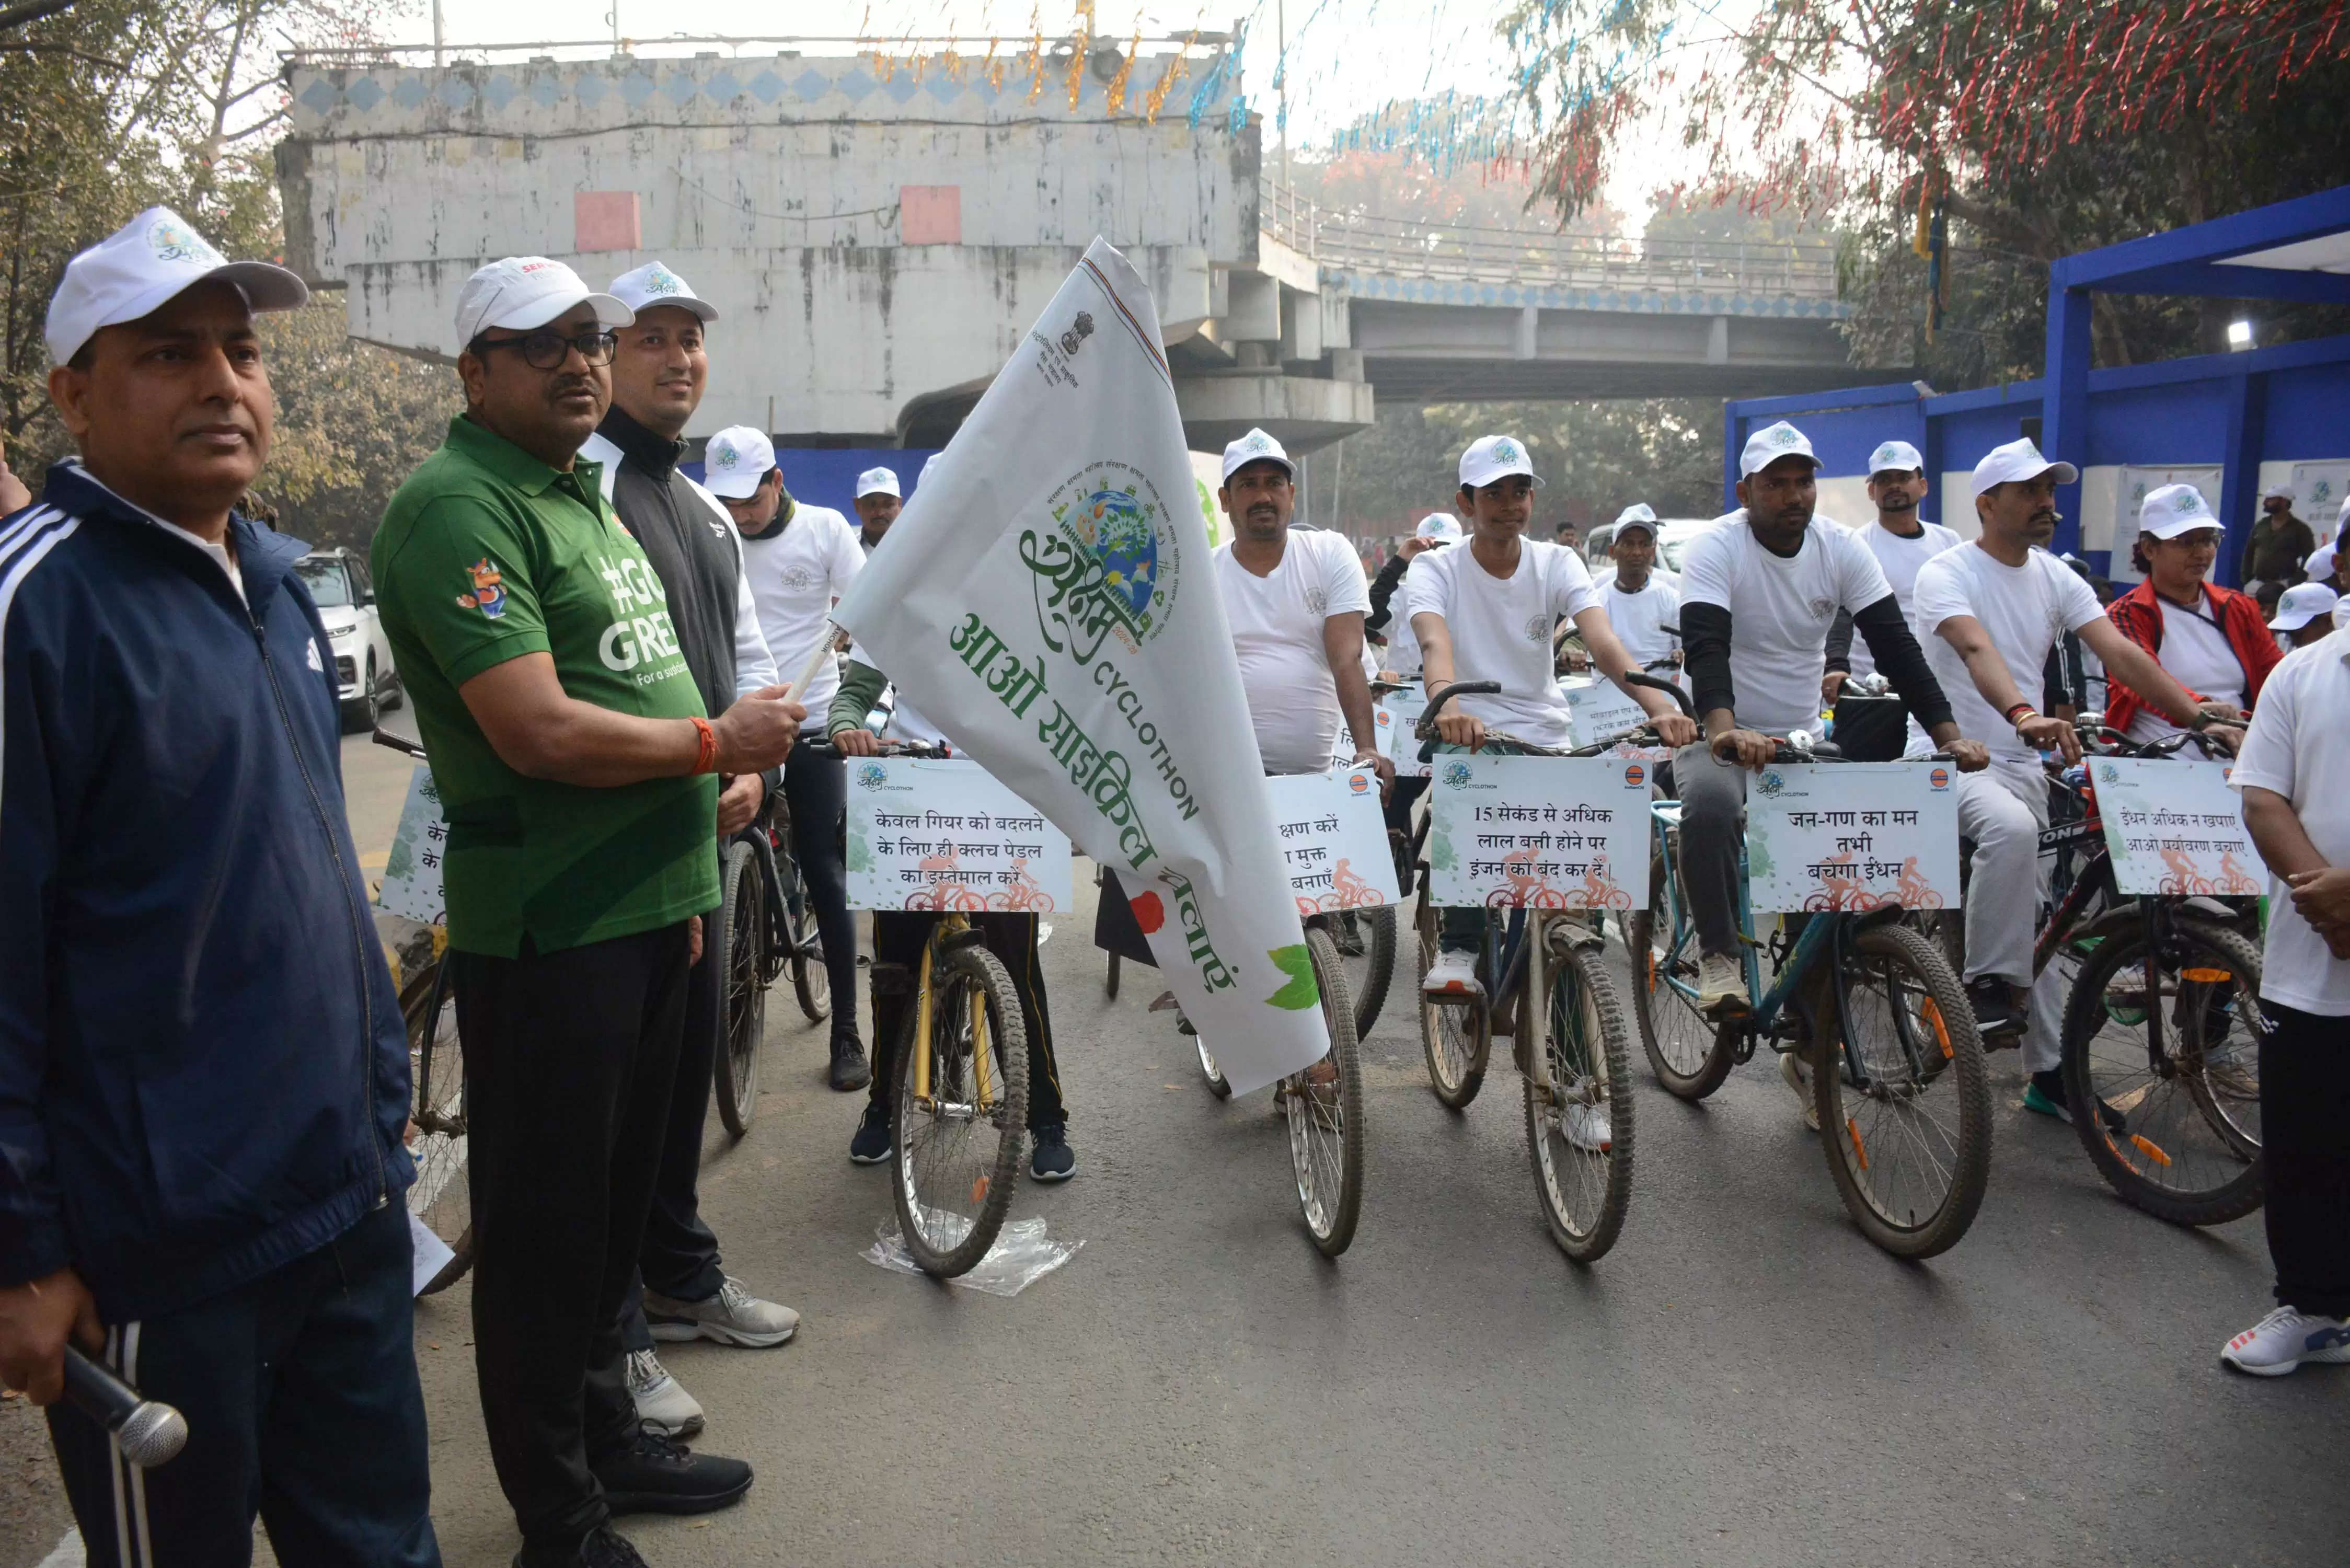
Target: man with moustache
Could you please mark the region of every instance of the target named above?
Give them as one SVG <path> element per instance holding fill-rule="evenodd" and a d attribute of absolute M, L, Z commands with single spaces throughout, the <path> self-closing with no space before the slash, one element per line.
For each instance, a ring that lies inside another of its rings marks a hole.
<path fill-rule="evenodd" d="M 702 917 L 719 904 L 714 835 L 719 776 L 758 773 L 784 761 L 805 714 L 773 687 L 706 717 L 658 574 L 603 499 L 599 468 L 576 455 L 609 408 L 614 334 L 633 314 L 556 261 L 522 256 L 490 263 L 467 279 L 457 306 L 458 369 L 467 400 L 443 444 L 393 496 L 371 551 L 383 622 L 407 681 L 451 832 L 443 865 L 452 980 L 466 1067 L 468 1170 L 477 1248 L 473 1299 L 477 1370 L 493 1460 L 524 1535 L 518 1567 L 632 1568 L 642 1560 L 608 1521 L 619 1512 L 700 1512 L 736 1501 L 751 1485 L 749 1466 L 692 1452 L 640 1427 L 626 1383 L 619 1320 L 656 1188 Z"/>
<path fill-rule="evenodd" d="M 705 327 L 719 313 L 658 259 L 616 277 L 608 291 L 635 315 L 618 333 L 610 409 L 579 455 L 600 467 L 603 496 L 641 546 L 660 578 L 682 653 L 708 712 L 781 680 L 761 631 L 736 530 L 715 498 L 679 471 L 683 432 L 708 382 Z M 697 963 L 689 976 L 683 1037 L 654 1199 L 622 1324 L 629 1390 L 640 1417 L 671 1437 L 690 1436 L 703 1425 L 702 1407 L 660 1363 L 653 1341 L 702 1339 L 746 1347 L 780 1346 L 795 1333 L 799 1315 L 789 1307 L 758 1299 L 723 1269 L 715 1237 L 698 1213 L 697 1181 L 716 1046 L 723 1018 L 722 979 L 714 963 Z M 730 838 L 754 819 L 770 781 L 751 772 L 723 781 L 717 809 L 717 836 Z"/>
<path fill-rule="evenodd" d="M 339 780 L 340 725 L 327 632 L 295 566 L 307 549 L 237 513 L 271 449 L 275 402 L 253 317 L 305 304 L 301 280 L 265 263 L 228 263 L 182 219 L 156 207 L 68 264 L 47 317 L 50 396 L 79 454 L 51 468 L 39 504 L 0 522 L 0 1382 L 42 1406 L 89 1564 L 249 1563 L 256 1509 L 286 1563 L 428 1568 L 441 1561 L 431 1521 L 425 1418 L 413 1354 L 405 1032 L 348 826 Z M 168 1466 L 136 1471 L 96 1420 L 57 1404 L 68 1339 L 187 1417 L 187 1447 Z"/>
<path fill-rule="evenodd" d="M 1958 535 L 1948 527 L 1922 520 L 1918 512 L 1929 488 L 1922 453 L 1907 441 L 1887 441 L 1872 452 L 1866 489 L 1877 514 L 1873 524 L 1861 530 L 1860 536 L 1883 570 L 1903 616 L 1908 617 L 1912 604 L 1912 589 L 1919 569 L 1929 560 L 1961 543 Z M 1852 617 L 1841 613 L 1829 634 L 1826 673 L 1822 683 L 1823 705 L 1833 708 L 1847 678 L 1873 673 L 1876 662 L 1866 646 L 1854 647 Z M 1890 748 L 1880 754 L 1888 759 L 1895 753 Z M 1839 742 L 1847 739 L 1839 726 Z M 1847 748 L 1849 756 L 1864 754 Z"/>

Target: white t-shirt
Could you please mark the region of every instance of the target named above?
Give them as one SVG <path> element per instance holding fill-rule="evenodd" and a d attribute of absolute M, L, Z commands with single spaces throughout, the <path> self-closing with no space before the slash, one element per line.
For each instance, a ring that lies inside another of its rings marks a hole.
<path fill-rule="evenodd" d="M 2350 727 L 2340 720 L 2350 705 L 2350 631 L 2336 631 L 2320 642 L 2290 654 L 2271 671 L 2230 781 L 2234 787 L 2259 786 L 2288 798 L 2314 847 L 2332 866 L 2350 866 L 2350 791 L 2342 786 L 2350 774 Z M 2350 1016 L 2350 962 L 2335 960 L 2325 943 L 2293 908 L 2287 884 L 2272 878 L 2261 995 L 2298 1011 L 2331 1017 Z"/>
<path fill-rule="evenodd" d="M 1873 522 L 1860 531 L 1860 536 L 1879 563 L 1906 619 L 1913 610 L 1913 590 L 1918 573 L 1927 562 L 1962 543 L 1955 532 L 1940 524 L 1920 522 L 1920 534 L 1905 538 Z M 1849 671 L 1856 677 L 1874 671 L 1874 658 L 1864 639 L 1855 635 L 1849 653 Z"/>
<path fill-rule="evenodd" d="M 1350 542 L 1336 533 L 1294 529 L 1287 534 L 1281 559 L 1263 578 L 1234 559 L 1229 541 L 1213 552 L 1213 570 L 1232 636 L 1253 728 L 1264 767 L 1274 774 L 1321 772 L 1328 769 L 1345 723 L 1324 643 L 1325 622 L 1332 616 L 1369 611 L 1368 586 Z"/>
<path fill-rule="evenodd" d="M 1418 640 L 1409 623 L 1408 607 L 1413 572 L 1421 560 L 1461 546 L 1447 545 L 1423 551 L 1406 566 L 1389 597 L 1389 618 L 1382 632 L 1388 639 L 1387 670 L 1406 676 L 1417 675 L 1421 667 L 1422 658 Z"/>
<path fill-rule="evenodd" d="M 2243 705 L 2246 680 L 2243 668 L 2224 633 L 2208 613 L 2209 594 L 2201 596 L 2207 613 L 2199 613 L 2167 601 L 2162 604 L 2162 643 L 2158 658 L 2163 670 L 2189 690 L 2206 700 Z M 2126 732 L 2132 740 L 2145 744 L 2178 733 L 2181 728 L 2152 706 L 2142 706 Z"/>
<path fill-rule="evenodd" d="M 1680 600 L 1675 579 L 1663 573 L 1652 572 L 1638 592 L 1629 592 L 1620 587 L 1613 573 L 1596 586 L 1601 604 L 1606 608 L 1613 630 L 1638 665 L 1668 658 L 1679 645 L 1679 639 L 1662 628 L 1677 625 Z"/>
<path fill-rule="evenodd" d="M 1516 569 L 1509 578 L 1495 577 L 1476 561 L 1469 542 L 1418 558 L 1399 594 L 1407 597 L 1405 614 L 1434 614 L 1443 618 L 1452 647 L 1456 681 L 1499 680 L 1500 693 L 1457 698 L 1451 705 L 1535 744 L 1564 747 L 1574 743 L 1569 711 L 1556 681 L 1551 638 L 1557 622 L 1600 603 L 1580 555 L 1552 543 L 1522 539 Z"/>
<path fill-rule="evenodd" d="M 1951 707 L 1952 716 L 1962 736 L 1983 741 L 1996 755 L 2028 761 L 2038 755 L 1978 691 L 1962 658 L 1938 629 L 1952 618 L 1971 617 L 1979 622 L 2009 671 L 2020 697 L 2038 707 L 2045 660 L 2059 637 L 2100 618 L 2104 613 L 2089 586 L 2049 552 L 2033 547 L 2022 566 L 2007 566 L 1978 545 L 1968 543 L 1927 562 L 1915 576 L 1909 623 Z M 1916 752 L 1926 738 L 1913 717 L 1909 724 L 1910 749 Z"/>
<path fill-rule="evenodd" d="M 856 530 L 837 510 L 801 504 L 781 532 L 760 538 L 744 537 L 743 563 L 764 634 L 784 682 L 796 680 L 823 633 L 834 604 L 860 573 L 866 558 Z M 806 691 L 795 697 L 808 712 L 803 733 L 824 734 L 826 715 L 839 682 L 836 659 L 821 659 Z"/>
<path fill-rule="evenodd" d="M 1732 659 L 1737 721 L 1742 727 L 1776 734 L 1814 724 L 1819 715 L 1827 634 L 1840 607 L 1858 611 L 1889 596 L 1890 587 L 1874 555 L 1852 530 L 1815 514 L 1795 556 L 1782 558 L 1760 545 L 1742 510 L 1691 542 L 1682 563 L 1681 605 L 1706 604 L 1728 609 L 1732 618 Z"/>

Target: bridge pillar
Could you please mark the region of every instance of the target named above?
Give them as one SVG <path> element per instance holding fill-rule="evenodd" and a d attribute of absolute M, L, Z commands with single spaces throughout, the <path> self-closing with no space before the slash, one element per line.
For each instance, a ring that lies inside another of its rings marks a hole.
<path fill-rule="evenodd" d="M 1730 318 L 1726 316 L 1716 316 L 1711 320 L 1705 361 L 1710 365 L 1725 365 L 1729 363 L 1729 335 Z"/>
<path fill-rule="evenodd" d="M 1521 306 L 1514 327 L 1513 344 L 1513 358 L 1523 361 L 1534 359 L 1538 357 L 1539 307 L 1532 303 Z"/>

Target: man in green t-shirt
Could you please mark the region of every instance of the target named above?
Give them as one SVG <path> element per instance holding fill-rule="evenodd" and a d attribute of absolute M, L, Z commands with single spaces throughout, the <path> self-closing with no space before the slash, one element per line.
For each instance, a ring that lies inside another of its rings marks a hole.
<path fill-rule="evenodd" d="M 748 1465 L 691 1452 L 639 1428 L 626 1382 L 618 1318 L 650 1204 L 702 914 L 719 904 L 714 844 L 717 779 L 781 763 L 806 715 L 775 687 L 748 695 L 711 720 L 679 649 L 660 579 L 601 497 L 598 469 L 574 457 L 609 406 L 613 334 L 631 313 L 557 262 L 528 256 L 491 263 L 468 279 L 457 307 L 466 412 L 390 502 L 370 553 L 382 620 L 414 705 L 450 831 L 443 864 L 454 998 L 466 1065 L 470 1179 L 477 1251 L 473 1297 L 477 1370 L 493 1459 L 525 1540 L 516 1568 L 582 1564 L 624 1568 L 642 1561 L 607 1521 L 627 1511 L 695 1512 L 729 1504 L 749 1489 Z"/>

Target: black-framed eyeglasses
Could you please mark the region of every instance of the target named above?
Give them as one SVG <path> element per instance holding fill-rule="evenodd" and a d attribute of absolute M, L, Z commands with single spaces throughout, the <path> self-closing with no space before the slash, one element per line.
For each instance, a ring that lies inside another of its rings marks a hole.
<path fill-rule="evenodd" d="M 491 339 L 477 337 L 471 347 L 477 355 L 496 348 L 517 348 L 525 363 L 535 369 L 551 371 L 560 369 L 573 350 L 577 351 L 591 369 L 611 365 L 617 350 L 617 334 L 604 328 L 569 336 L 549 328 L 532 331 L 515 338 Z"/>

